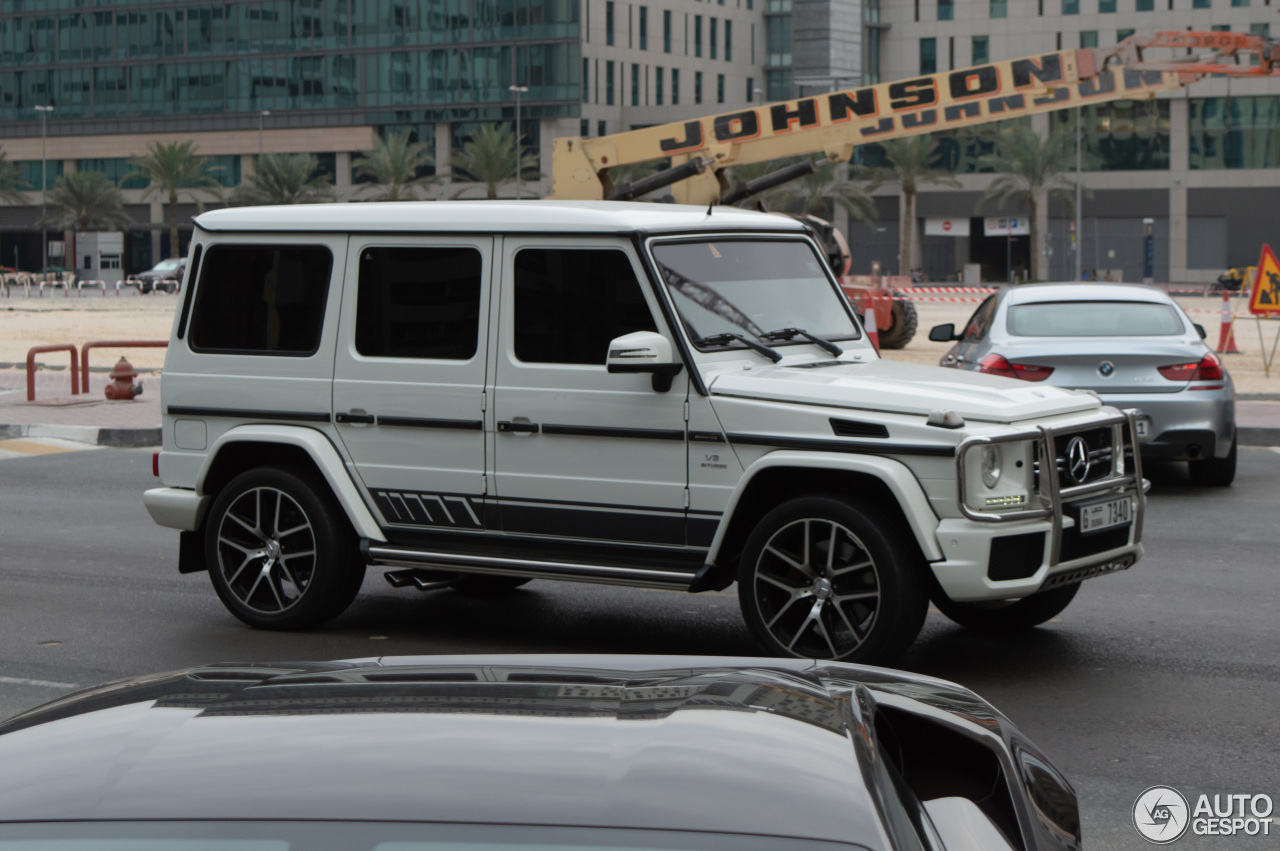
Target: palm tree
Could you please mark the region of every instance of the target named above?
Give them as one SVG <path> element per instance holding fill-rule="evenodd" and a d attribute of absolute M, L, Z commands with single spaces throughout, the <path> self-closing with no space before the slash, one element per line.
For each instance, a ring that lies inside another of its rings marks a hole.
<path fill-rule="evenodd" d="M 125 213 L 123 197 L 119 189 L 103 173 L 91 171 L 79 171 L 62 175 L 47 196 L 47 213 L 35 223 L 37 228 L 76 231 L 124 230 L 133 226 L 133 220 Z"/>
<path fill-rule="evenodd" d="M 377 140 L 375 149 L 366 152 L 351 163 L 357 177 L 372 179 L 372 187 L 380 196 L 375 200 L 392 201 L 417 199 L 417 189 L 426 187 L 441 179 L 435 175 L 419 176 L 423 168 L 434 165 L 433 157 L 429 154 L 425 143 L 409 141 L 410 131 L 406 129 Z"/>
<path fill-rule="evenodd" d="M 146 180 L 148 184 L 143 194 L 144 200 L 157 192 L 167 195 L 170 238 L 170 256 L 181 257 L 178 221 L 178 193 L 180 189 L 218 187 L 220 182 L 212 175 L 208 158 L 195 156 L 196 144 L 192 141 L 173 141 L 168 143 L 154 142 L 148 146 L 146 155 L 130 160 L 136 169 L 124 176 L 124 182 L 133 179 Z"/>
<path fill-rule="evenodd" d="M 1074 212 L 1073 183 L 1066 175 L 1074 169 L 1074 140 L 1070 134 L 1062 133 L 1044 139 L 1027 124 L 1015 124 L 1003 130 L 997 141 L 995 152 L 981 157 L 979 163 L 1002 173 L 990 185 L 982 200 L 983 204 L 990 202 L 1024 204 L 1028 211 L 1033 280 L 1044 280 L 1044 260 L 1037 248 L 1040 243 L 1036 222 L 1040 196 L 1046 194 L 1061 199 Z"/>
<path fill-rule="evenodd" d="M 900 181 L 902 194 L 899 261 L 899 274 L 909 274 L 911 268 L 912 246 L 915 229 L 915 197 L 920 186 L 934 184 L 956 187 L 961 185 L 946 171 L 936 167 L 938 157 L 938 141 L 929 134 L 901 139 L 891 140 L 883 143 L 886 159 L 891 163 L 889 167 L 872 170 L 875 175 L 886 182 Z"/>
<path fill-rule="evenodd" d="M 874 203 L 866 187 L 850 179 L 843 167 L 832 162 L 818 166 L 812 173 L 740 201 L 740 206 L 754 206 L 761 202 L 768 208 L 808 214 L 824 218 L 830 217 L 829 201 L 845 209 L 852 218 L 862 221 L 874 221 L 876 214 Z M 744 184 L 788 166 L 802 162 L 813 157 L 794 157 L 734 167 L 729 174 L 734 185 Z M 865 177 L 864 172 L 858 172 L 857 177 Z"/>
<path fill-rule="evenodd" d="M 11 204 L 24 205 L 28 202 L 22 192 L 31 188 L 21 177 L 20 170 L 17 164 L 6 159 L 6 153 L 0 150 L 0 198 Z"/>
<path fill-rule="evenodd" d="M 327 175 L 315 175 L 319 162 L 313 154 L 266 154 L 258 157 L 253 171 L 232 194 L 231 203 L 237 206 L 281 205 L 325 202 L 333 200 L 334 194 L 331 178 Z"/>
<path fill-rule="evenodd" d="M 496 199 L 499 185 L 515 178 L 517 166 L 517 144 L 513 131 L 507 125 L 491 124 L 480 126 L 463 146 L 461 151 L 452 157 L 450 166 L 473 180 L 485 184 L 488 199 Z M 519 155 L 519 165 L 522 177 L 535 180 L 541 178 L 538 156 L 521 151 Z"/>

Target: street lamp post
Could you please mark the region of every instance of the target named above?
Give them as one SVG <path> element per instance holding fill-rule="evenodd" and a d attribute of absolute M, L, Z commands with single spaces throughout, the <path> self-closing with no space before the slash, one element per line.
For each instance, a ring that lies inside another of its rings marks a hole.
<path fill-rule="evenodd" d="M 261 157 L 263 153 L 263 141 L 264 121 L 265 117 L 271 114 L 270 110 L 261 110 L 259 113 L 259 157 Z"/>
<path fill-rule="evenodd" d="M 1079 281 L 1082 276 L 1082 256 L 1081 251 L 1083 234 L 1082 229 L 1082 129 L 1081 125 L 1082 111 L 1080 107 L 1076 107 L 1075 124 L 1075 186 L 1074 255 L 1074 280 Z"/>
<path fill-rule="evenodd" d="M 529 92 L 529 86 L 510 85 L 508 90 L 515 94 L 516 132 L 516 200 L 521 200 L 522 186 L 521 178 L 522 166 L 521 127 L 521 94 Z"/>
<path fill-rule="evenodd" d="M 47 159 L 46 150 L 47 128 L 47 115 L 55 109 L 52 105 L 35 105 L 35 110 L 40 113 L 42 124 L 42 169 L 41 182 L 42 204 L 41 219 L 43 220 L 47 214 L 46 206 L 47 184 Z M 48 265 L 47 240 L 47 230 L 43 224 L 41 226 L 42 250 L 40 268 L 41 272 Z"/>

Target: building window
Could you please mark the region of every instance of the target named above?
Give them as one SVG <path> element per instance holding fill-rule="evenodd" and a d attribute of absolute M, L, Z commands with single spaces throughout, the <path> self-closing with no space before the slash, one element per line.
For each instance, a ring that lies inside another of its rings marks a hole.
<path fill-rule="evenodd" d="M 648 27 L 648 10 L 646 6 L 641 6 L 639 10 L 639 49 L 644 50 L 648 49 L 647 41 Z"/>
<path fill-rule="evenodd" d="M 1007 0 L 989 0 L 989 18 L 1007 18 Z"/>
<path fill-rule="evenodd" d="M 664 68 L 660 67 L 655 67 L 655 104 L 659 106 L 664 105 Z"/>
<path fill-rule="evenodd" d="M 953 0 L 938 0 L 937 9 L 937 19 L 940 21 L 950 21 L 954 19 L 954 5 Z"/>
<path fill-rule="evenodd" d="M 615 99 L 614 95 L 615 81 L 615 65 L 614 61 L 606 61 L 606 105 L 614 105 Z"/>
<path fill-rule="evenodd" d="M 790 16 L 771 16 L 766 19 L 766 65 L 775 66 L 788 66 L 792 65 L 791 40 L 791 25 L 792 21 Z"/>
<path fill-rule="evenodd" d="M 1148 12 L 1154 10 L 1154 0 L 1136 0 L 1136 11 L 1141 12 Z"/>
<path fill-rule="evenodd" d="M 723 104 L 725 101 L 725 74 L 717 74 L 717 103 Z"/>
<path fill-rule="evenodd" d="M 920 38 L 919 51 L 920 74 L 932 74 L 937 72 L 937 47 L 935 38 Z"/>
<path fill-rule="evenodd" d="M 781 69 L 777 70 L 766 70 L 766 99 L 772 101 L 790 100 L 792 87 L 791 83 L 792 75 L 790 69 Z"/>
<path fill-rule="evenodd" d="M 584 138 L 589 137 L 590 125 L 589 119 L 584 118 L 580 120 L 580 136 Z"/>
<path fill-rule="evenodd" d="M 1079 15 L 1079 0 L 1062 0 L 1062 15 Z"/>
<path fill-rule="evenodd" d="M 582 60 L 582 73 L 581 80 L 582 102 L 589 102 L 589 59 L 584 57 Z"/>
<path fill-rule="evenodd" d="M 1085 171 L 1135 171 L 1168 170 L 1170 166 L 1169 102 L 1152 100 L 1135 101 L 1122 100 L 1082 106 L 1082 164 Z M 1061 110 L 1050 116 L 1050 133 L 1055 134 L 1073 134 L 1076 110 Z"/>
<path fill-rule="evenodd" d="M 603 136 L 607 135 L 607 122 L 604 120 L 598 120 L 597 123 L 597 136 L 603 137 Z"/>
<path fill-rule="evenodd" d="M 615 44 L 615 5 L 614 0 L 606 0 L 606 19 L 605 23 L 606 31 L 606 45 L 611 46 Z"/>
<path fill-rule="evenodd" d="M 631 66 L 631 106 L 640 106 L 640 65 L 633 63 Z"/>
<path fill-rule="evenodd" d="M 1232 0 L 1231 6 L 1236 7 L 1247 7 L 1251 5 L 1250 0 Z"/>
<path fill-rule="evenodd" d="M 672 15 L 670 10 L 663 10 L 663 52 L 669 55 L 672 51 Z"/>
<path fill-rule="evenodd" d="M 1116 0 L 1099 0 L 1099 13 L 1104 14 L 1115 13 L 1117 9 L 1117 4 Z"/>
<path fill-rule="evenodd" d="M 977 65 L 989 62 L 989 37 L 984 35 L 982 36 L 973 36 L 972 41 L 972 64 Z"/>
<path fill-rule="evenodd" d="M 732 61 L 732 20 L 725 20 L 724 24 L 725 42 L 724 55 L 725 61 Z"/>
<path fill-rule="evenodd" d="M 754 102 L 754 80 L 751 76 L 746 79 L 746 101 L 749 103 Z"/>
<path fill-rule="evenodd" d="M 703 19 L 701 15 L 696 15 L 694 21 L 694 57 L 702 57 L 702 28 Z"/>
<path fill-rule="evenodd" d="M 703 72 L 699 71 L 694 71 L 694 104 L 702 104 L 703 78 Z"/>
<path fill-rule="evenodd" d="M 679 99 L 680 77 L 679 69 L 673 68 L 671 72 L 671 101 L 672 105 L 679 105 L 680 101 Z"/>
<path fill-rule="evenodd" d="M 712 60 L 717 58 L 718 38 L 718 19 L 712 16 L 709 20 L 709 56 Z"/>
<path fill-rule="evenodd" d="M 864 60 L 864 82 L 868 85 L 874 85 L 880 83 L 881 30 L 877 28 L 864 28 L 865 41 Z"/>
<path fill-rule="evenodd" d="M 1117 43 L 1133 35 L 1135 30 L 1131 28 L 1117 30 Z"/>
<path fill-rule="evenodd" d="M 1192 0 L 1192 9 L 1206 9 L 1211 8 L 1211 0 Z"/>
<path fill-rule="evenodd" d="M 1211 25 L 1211 31 L 1216 32 L 1230 32 L 1230 25 L 1223 24 L 1221 25 Z"/>
<path fill-rule="evenodd" d="M 1098 46 L 1098 35 L 1097 31 L 1081 31 L 1079 35 L 1081 48 L 1094 48 Z"/>
<path fill-rule="evenodd" d="M 1196 170 L 1280 168 L 1280 150 L 1273 141 L 1280 130 L 1280 96 L 1234 96 L 1230 98 L 1189 98 L 1189 168 Z"/>

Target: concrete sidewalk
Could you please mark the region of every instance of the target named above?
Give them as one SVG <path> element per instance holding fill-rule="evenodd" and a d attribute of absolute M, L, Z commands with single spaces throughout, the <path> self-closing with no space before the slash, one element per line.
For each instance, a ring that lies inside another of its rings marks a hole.
<path fill-rule="evenodd" d="M 89 394 L 70 396 L 70 373 L 65 369 L 60 371 L 41 370 L 36 377 L 36 403 L 26 402 L 26 376 L 24 370 L 0 370 L 0 439 L 20 437 L 52 437 L 79 441 L 96 445 L 120 447 L 156 446 L 161 442 L 160 376 L 156 374 L 140 376 L 145 392 L 132 401 L 106 401 L 102 393 L 110 379 L 103 373 L 91 372 Z M 1280 446 L 1280 396 L 1269 394 L 1260 399 L 1241 398 L 1237 403 L 1237 421 L 1240 444 L 1255 446 Z"/>

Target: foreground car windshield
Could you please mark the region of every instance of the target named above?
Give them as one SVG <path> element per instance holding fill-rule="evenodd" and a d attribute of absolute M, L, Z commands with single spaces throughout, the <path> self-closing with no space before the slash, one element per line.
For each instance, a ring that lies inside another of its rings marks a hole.
<path fill-rule="evenodd" d="M 1145 302 L 1085 301 L 1051 302 L 1015 305 L 1010 308 L 1008 324 L 1009 332 L 1016 336 L 1043 337 L 1097 337 L 1170 336 L 1183 334 L 1185 329 L 1175 309 L 1171 305 Z"/>
<path fill-rule="evenodd" d="M 796 240 L 699 240 L 655 244 L 653 253 L 671 297 L 691 339 L 696 340 L 733 332 L 766 343 L 771 347 L 786 345 L 812 345 L 804 336 L 795 335 L 790 339 L 764 338 L 769 332 L 781 329 L 801 329 L 825 340 L 858 339 L 859 331 L 809 243 Z M 735 343 L 720 342 L 711 347 L 731 346 Z"/>
<path fill-rule="evenodd" d="M 434 823 L 282 821 L 115 821 L 107 822 L 25 823 L 0 825 L 0 851 L 568 851 L 839 851 L 866 851 L 863 845 L 803 839 L 688 831 Z"/>

